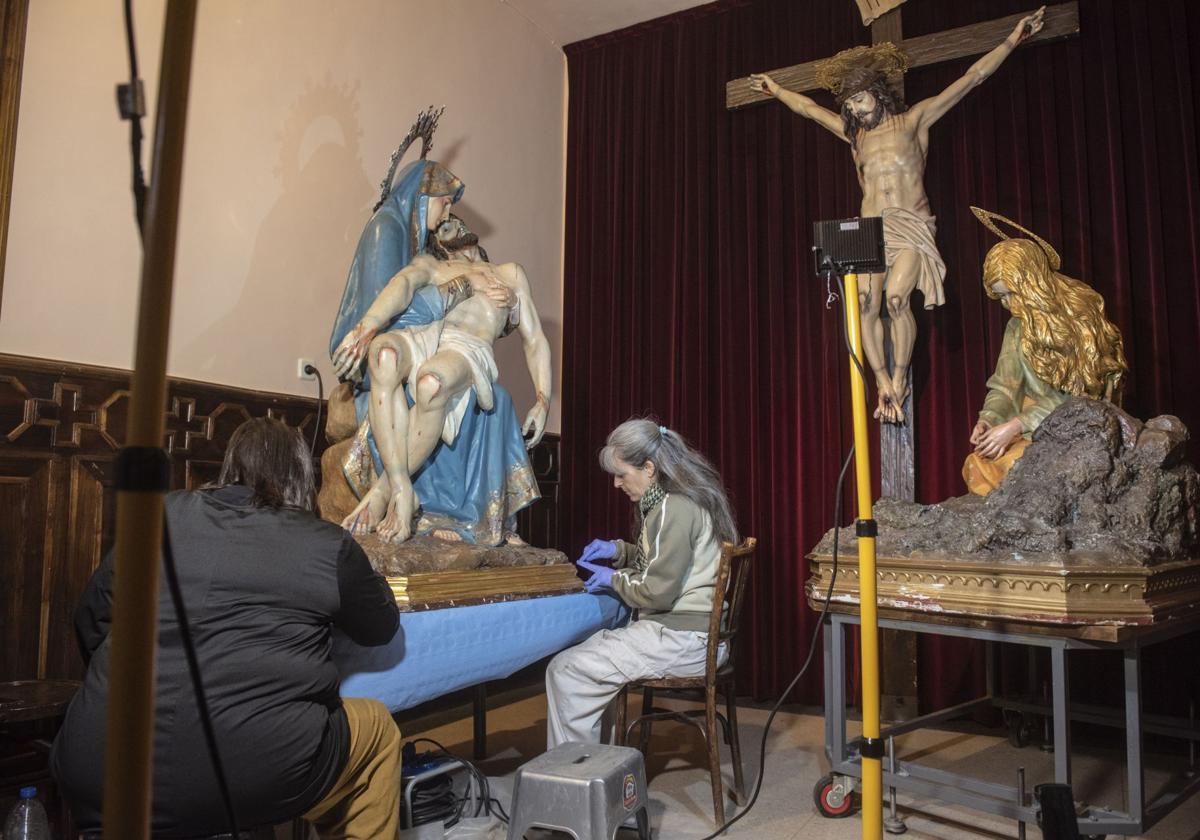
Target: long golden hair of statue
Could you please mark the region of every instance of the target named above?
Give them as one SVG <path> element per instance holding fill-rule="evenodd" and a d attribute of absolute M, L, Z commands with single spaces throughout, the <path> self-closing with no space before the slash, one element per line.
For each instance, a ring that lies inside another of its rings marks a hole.
<path fill-rule="evenodd" d="M 1045 382 L 1067 393 L 1106 399 L 1119 405 L 1127 366 L 1121 336 L 1116 326 L 1105 318 L 1103 297 L 1084 283 L 1054 270 L 1043 247 L 1032 240 L 1013 238 L 999 242 L 991 248 L 984 261 L 983 278 L 986 293 L 995 300 L 1000 297 L 993 287 L 1000 280 L 1011 292 L 1009 303 L 1011 314 L 1022 321 L 1021 352 L 1036 375 Z"/>

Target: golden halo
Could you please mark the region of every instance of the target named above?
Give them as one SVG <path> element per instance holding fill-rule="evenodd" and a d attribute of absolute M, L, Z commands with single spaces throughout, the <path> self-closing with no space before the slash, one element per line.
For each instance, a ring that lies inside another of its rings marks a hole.
<path fill-rule="evenodd" d="M 970 206 L 971 211 L 984 226 L 995 234 L 1003 241 L 1012 238 L 1000 229 L 995 223 L 996 219 L 1021 232 L 1037 243 L 1046 255 L 1052 270 L 1057 271 L 1061 269 L 1061 258 L 1057 251 L 1045 240 L 1018 224 L 1000 214 L 985 210 L 975 206 Z"/>

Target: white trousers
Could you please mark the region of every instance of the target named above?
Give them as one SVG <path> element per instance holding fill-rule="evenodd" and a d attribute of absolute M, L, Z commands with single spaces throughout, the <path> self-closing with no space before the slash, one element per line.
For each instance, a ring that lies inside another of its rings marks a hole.
<path fill-rule="evenodd" d="M 547 719 L 547 748 L 551 749 L 567 741 L 598 743 L 602 741 L 602 722 L 606 711 L 623 686 L 636 680 L 704 675 L 707 638 L 707 632 L 673 630 L 653 620 L 640 620 L 615 630 L 601 630 L 582 643 L 559 653 L 551 661 L 546 671 Z M 727 657 L 723 644 L 719 654 L 719 665 Z"/>

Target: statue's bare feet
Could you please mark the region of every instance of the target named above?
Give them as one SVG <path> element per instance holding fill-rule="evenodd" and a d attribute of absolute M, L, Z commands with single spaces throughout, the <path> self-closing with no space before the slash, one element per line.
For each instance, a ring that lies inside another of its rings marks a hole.
<path fill-rule="evenodd" d="M 506 532 L 504 536 L 504 543 L 513 546 L 524 546 L 528 545 L 516 532 Z"/>
<path fill-rule="evenodd" d="M 897 380 L 893 380 L 891 389 L 895 399 L 895 404 L 899 409 L 901 418 L 899 422 L 903 422 L 904 416 L 904 405 L 910 396 L 911 390 L 907 373 Z"/>
<path fill-rule="evenodd" d="M 454 530 L 446 529 L 436 529 L 431 532 L 431 536 L 435 538 L 450 542 L 463 542 L 463 536 Z"/>
<path fill-rule="evenodd" d="M 412 520 L 415 509 L 415 498 L 411 486 L 392 495 L 387 507 L 387 512 L 378 527 L 378 533 L 384 539 L 391 542 L 404 542 L 412 536 Z"/>
<path fill-rule="evenodd" d="M 387 508 L 387 497 L 386 492 L 377 481 L 354 509 L 342 522 L 342 527 L 354 534 L 365 534 L 376 530 Z"/>
<path fill-rule="evenodd" d="M 902 424 L 904 420 L 902 402 L 897 401 L 889 384 L 886 388 L 882 386 L 878 388 L 878 404 L 873 416 L 882 422 Z"/>

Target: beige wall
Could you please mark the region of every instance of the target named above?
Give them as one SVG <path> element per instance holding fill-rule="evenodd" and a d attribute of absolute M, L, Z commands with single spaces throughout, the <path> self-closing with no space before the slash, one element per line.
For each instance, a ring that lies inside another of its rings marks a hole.
<path fill-rule="evenodd" d="M 560 49 L 500 0 L 343 0 L 206 0 L 199 9 L 189 115 L 168 373 L 176 376 L 264 390 L 315 396 L 316 383 L 297 380 L 296 363 L 301 356 L 319 362 L 328 388 L 333 378 L 326 354 L 329 332 L 359 232 L 368 217 L 391 153 L 420 108 L 446 104 L 432 156 L 448 165 L 468 186 L 459 210 L 497 261 L 517 260 L 526 266 L 555 356 L 556 392 L 560 357 L 565 60 Z M 128 74 L 119 2 L 40 0 L 30 5 L 8 252 L 0 317 L 0 351 L 93 364 L 131 367 L 140 253 L 129 186 L 128 124 L 116 118 L 113 87 Z M 141 72 L 153 111 L 163 14 L 163 0 L 134 3 Z M 501 373 L 523 418 L 533 396 L 518 336 L 498 343 Z M 560 428 L 557 393 L 548 429 Z"/>

